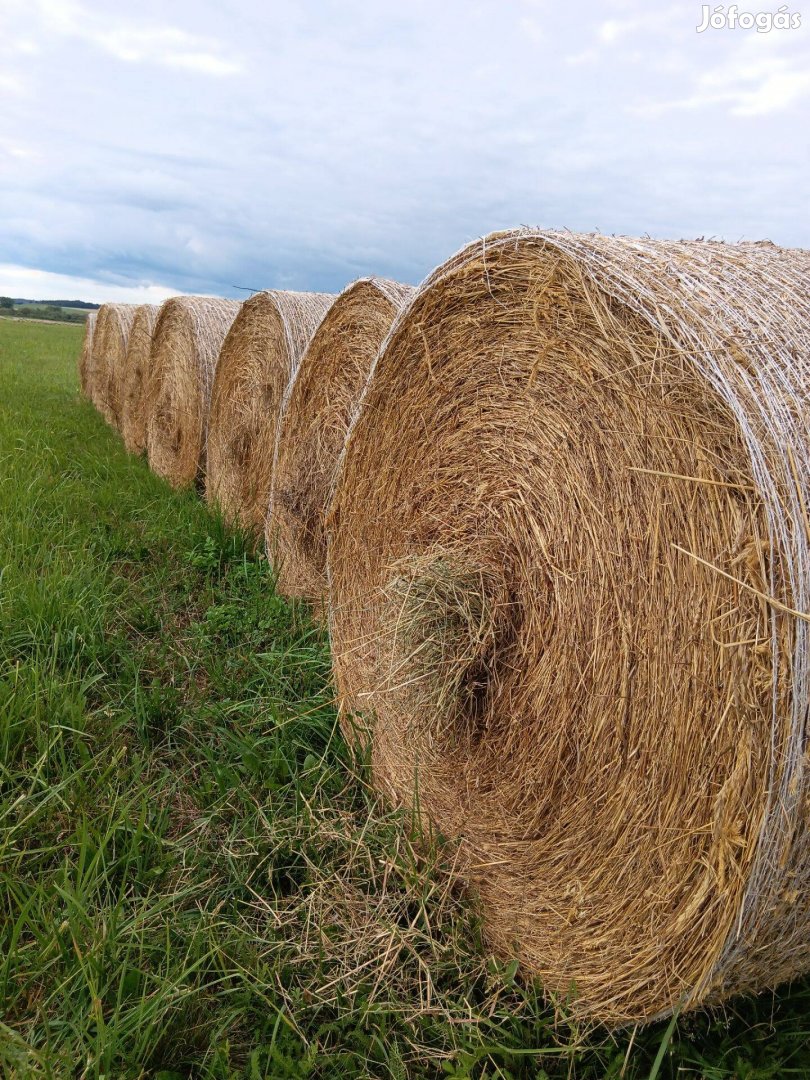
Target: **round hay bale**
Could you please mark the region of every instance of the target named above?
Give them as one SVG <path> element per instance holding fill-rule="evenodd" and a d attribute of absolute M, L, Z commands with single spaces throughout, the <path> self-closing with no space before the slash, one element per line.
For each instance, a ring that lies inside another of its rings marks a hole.
<path fill-rule="evenodd" d="M 399 310 L 414 295 L 414 288 L 384 279 L 366 278 L 352 283 L 338 296 L 317 329 L 288 388 L 281 412 L 269 512 L 265 529 L 267 551 L 276 555 L 279 589 L 287 595 L 301 596 L 318 607 L 327 595 L 325 517 L 335 472 L 347 429 L 373 361 Z"/>
<path fill-rule="evenodd" d="M 134 305 L 107 303 L 100 306 L 93 335 L 93 346 L 91 366 L 91 388 L 93 402 L 108 423 L 117 426 L 118 421 L 115 398 L 116 372 L 123 366 L 129 334 L 136 310 Z"/>
<path fill-rule="evenodd" d="M 78 372 L 81 392 L 84 397 L 92 400 L 91 385 L 91 371 L 93 338 L 97 316 L 97 311 L 90 311 L 86 317 L 84 338 L 78 364 Z"/>
<path fill-rule="evenodd" d="M 159 311 L 159 305 L 144 304 L 137 307 L 130 332 L 125 359 L 121 370 L 116 398 L 119 404 L 120 429 L 126 449 L 131 453 L 140 454 L 146 449 L 146 406 L 145 399 L 146 379 L 154 331 Z"/>
<path fill-rule="evenodd" d="M 277 427 L 283 394 L 316 327 L 335 298 L 332 294 L 262 291 L 246 300 L 222 347 L 213 387 L 207 454 L 206 499 L 221 509 L 225 517 L 261 537 L 268 506 Z"/>
<path fill-rule="evenodd" d="M 479 896 L 489 939 L 497 951 L 514 956 L 578 1014 L 618 1026 L 774 985 L 810 968 L 810 790 L 806 744 L 810 591 L 810 253 L 761 244 L 657 241 L 520 230 L 473 243 L 434 273 L 396 323 L 374 367 L 345 446 L 329 523 L 330 626 L 338 694 L 366 710 L 376 782 L 392 799 L 412 803 L 457 845 L 460 871 Z"/>
<path fill-rule="evenodd" d="M 212 382 L 220 348 L 241 306 L 240 302 L 208 297 L 172 297 L 161 306 L 154 330 L 147 379 L 146 400 L 147 450 L 150 467 L 176 488 L 191 486 L 205 475 L 204 453 Z"/>

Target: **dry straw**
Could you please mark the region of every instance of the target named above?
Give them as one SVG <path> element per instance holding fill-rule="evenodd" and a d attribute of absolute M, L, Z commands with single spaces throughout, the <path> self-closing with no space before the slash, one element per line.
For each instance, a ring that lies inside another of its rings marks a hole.
<path fill-rule="evenodd" d="M 92 357 L 93 339 L 97 316 L 97 311 L 90 311 L 86 317 L 84 338 L 79 360 L 78 370 L 81 394 L 85 397 L 92 400 L 91 374 L 92 370 Z"/>
<path fill-rule="evenodd" d="M 330 625 L 338 692 L 366 709 L 376 781 L 395 801 L 418 804 L 445 836 L 456 839 L 465 876 L 480 898 L 489 940 L 570 1001 L 574 1013 L 618 1026 L 775 984 L 810 968 L 810 823 L 807 755 L 810 486 L 810 253 L 761 244 L 679 243 L 521 230 L 470 245 L 432 275 L 396 324 L 374 367 L 346 443 L 329 524 Z"/>
<path fill-rule="evenodd" d="M 119 415 L 119 427 L 127 450 L 131 453 L 142 453 L 146 447 L 145 379 L 148 369 L 153 334 L 160 306 L 145 304 L 137 307 L 131 328 L 124 362 L 120 371 L 116 389 L 116 399 Z"/>
<path fill-rule="evenodd" d="M 101 305 L 98 311 L 92 341 L 92 355 L 90 363 L 90 377 L 91 399 L 108 423 L 117 426 L 118 420 L 115 390 L 118 370 L 123 366 L 129 335 L 136 309 L 133 305 L 108 303 Z"/>
<path fill-rule="evenodd" d="M 175 297 L 162 304 L 154 330 L 146 390 L 147 451 L 150 467 L 176 488 L 191 486 L 204 476 L 204 451 L 213 376 L 222 343 L 241 306 L 239 302 L 207 297 Z"/>
<path fill-rule="evenodd" d="M 367 278 L 352 283 L 338 297 L 318 327 L 289 386 L 283 404 L 276 447 L 270 508 L 265 531 L 268 552 L 276 555 L 279 588 L 288 595 L 302 596 L 318 607 L 327 594 L 325 518 L 336 467 L 349 423 L 372 363 L 399 310 L 413 296 L 413 288 L 383 279 Z"/>
<path fill-rule="evenodd" d="M 246 301 L 223 346 L 214 381 L 207 452 L 206 500 L 219 506 L 226 517 L 256 535 L 262 535 L 269 499 L 277 425 L 283 395 L 313 332 L 335 297 L 329 294 L 261 291 Z"/>

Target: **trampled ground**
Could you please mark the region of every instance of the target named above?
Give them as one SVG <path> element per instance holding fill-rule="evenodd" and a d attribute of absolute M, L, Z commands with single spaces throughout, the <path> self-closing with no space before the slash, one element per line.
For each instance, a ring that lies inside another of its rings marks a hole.
<path fill-rule="evenodd" d="M 192 495 L 177 496 L 133 457 L 78 393 L 74 367 L 82 336 L 78 327 L 0 321 L 0 1075 L 11 1077 L 175 1078 L 434 1077 L 810 1077 L 810 984 L 634 1033 L 576 1032 L 515 977 L 514 965 L 493 963 L 482 947 L 475 912 L 450 889 L 439 853 L 418 857 L 407 825 L 378 805 L 336 730 L 326 641 L 304 612 L 275 595 L 271 570 Z"/>

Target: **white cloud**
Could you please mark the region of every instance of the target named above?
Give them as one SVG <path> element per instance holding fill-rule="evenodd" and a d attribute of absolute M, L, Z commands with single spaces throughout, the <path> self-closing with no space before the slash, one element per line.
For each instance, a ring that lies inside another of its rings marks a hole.
<path fill-rule="evenodd" d="M 655 31 L 662 28 L 671 18 L 671 12 L 665 9 L 646 13 L 638 16 L 624 19 L 610 19 L 605 21 L 598 27 L 597 34 L 600 41 L 608 45 L 613 45 L 632 36 L 638 35 L 642 31 Z"/>
<path fill-rule="evenodd" d="M 640 21 L 635 19 L 625 20 L 610 19 L 602 23 L 598 29 L 598 36 L 600 40 L 608 44 L 612 44 L 633 31 L 640 25 Z"/>
<path fill-rule="evenodd" d="M 519 24 L 521 30 L 526 36 L 530 40 L 536 44 L 539 44 L 546 41 L 547 37 L 546 31 L 543 23 L 537 17 L 525 16 L 520 19 Z"/>
<path fill-rule="evenodd" d="M 224 76 L 236 74 L 244 69 L 239 61 L 226 59 L 202 52 L 168 52 L 163 56 L 162 61 L 166 66 L 180 68 L 205 74 L 217 76 Z"/>
<path fill-rule="evenodd" d="M 88 27 L 81 31 L 87 39 L 93 42 L 113 56 L 123 61 L 133 63 L 153 63 L 190 70 L 204 74 L 219 76 L 237 74 L 242 68 L 241 63 L 234 59 L 229 59 L 212 50 L 205 40 L 174 27 L 164 26 L 143 27 L 130 24 L 120 24 L 108 30 L 98 30 Z"/>
<path fill-rule="evenodd" d="M 126 286 L 116 285 L 91 279 L 55 273 L 9 264 L 0 264 L 0 295 L 38 300 L 57 299 L 80 299 L 88 302 L 161 303 L 169 297 L 177 294 L 177 290 L 154 284 Z"/>
<path fill-rule="evenodd" d="M 41 51 L 39 44 L 35 41 L 29 38 L 19 38 L 6 41 L 5 46 L 8 52 L 17 53 L 21 55 L 30 57 L 39 55 Z"/>
<path fill-rule="evenodd" d="M 184 69 L 206 75 L 225 76 L 236 74 L 242 70 L 242 63 L 238 58 L 225 56 L 217 42 L 170 25 L 145 23 L 111 17 L 107 8 L 103 12 L 91 11 L 73 0 L 36 0 L 43 21 L 45 30 L 85 40 L 119 60 L 129 63 L 149 63 Z"/>
<path fill-rule="evenodd" d="M 3 140 L 0 143 L 0 152 L 14 159 L 23 160 L 33 159 L 37 156 L 37 152 L 33 149 L 20 143 L 16 143 Z"/>
<path fill-rule="evenodd" d="M 598 50 L 594 48 L 589 48 L 576 53 L 566 55 L 564 59 L 567 64 L 574 66 L 584 65 L 593 63 L 597 61 L 600 55 Z"/>
<path fill-rule="evenodd" d="M 25 82 L 21 77 L 10 72 L 0 72 L 0 91 L 19 97 L 23 97 L 26 93 L 27 88 Z"/>
<path fill-rule="evenodd" d="M 44 23 L 50 30 L 60 33 L 71 33 L 84 22 L 88 22 L 96 16 L 72 0 L 36 0 L 32 6 L 31 15 L 37 10 L 44 18 Z"/>
<path fill-rule="evenodd" d="M 755 54 L 751 43 L 745 42 L 727 61 L 696 76 L 692 93 L 672 100 L 646 103 L 630 109 L 640 114 L 656 116 L 671 110 L 695 110 L 718 105 L 726 106 L 731 115 L 754 117 L 781 111 L 795 104 L 810 93 L 810 72 L 807 68 L 807 61 L 800 56 L 789 58 L 774 51 L 764 51 L 760 48 L 761 55 Z"/>
<path fill-rule="evenodd" d="M 672 31 L 694 30 L 693 10 L 691 5 L 675 4 L 664 6 L 648 6 L 622 18 L 611 18 L 603 21 L 596 27 L 596 36 L 604 45 L 613 46 L 631 37 L 646 37 L 648 46 L 650 36 Z"/>
<path fill-rule="evenodd" d="M 769 75 L 755 90 L 739 94 L 738 99 L 732 110 L 735 114 L 745 116 L 763 115 L 784 109 L 806 96 L 810 88 L 810 71 L 780 71 Z"/>

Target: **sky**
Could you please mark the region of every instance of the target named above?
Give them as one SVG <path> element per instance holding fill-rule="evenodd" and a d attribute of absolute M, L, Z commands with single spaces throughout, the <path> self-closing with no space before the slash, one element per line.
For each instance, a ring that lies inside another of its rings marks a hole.
<path fill-rule="evenodd" d="M 810 0 L 781 6 L 799 27 L 698 27 L 705 21 L 702 3 L 629 0 L 561 3 L 550 0 L 295 0 L 138 0 L 0 0 L 0 295 L 154 302 L 181 291 L 239 297 L 261 287 L 337 291 L 359 276 L 379 274 L 415 284 L 466 242 L 498 228 L 526 225 L 664 237 L 767 238 L 784 245 L 810 246 Z M 755 2 L 738 10 L 764 14 L 780 8 Z"/>

